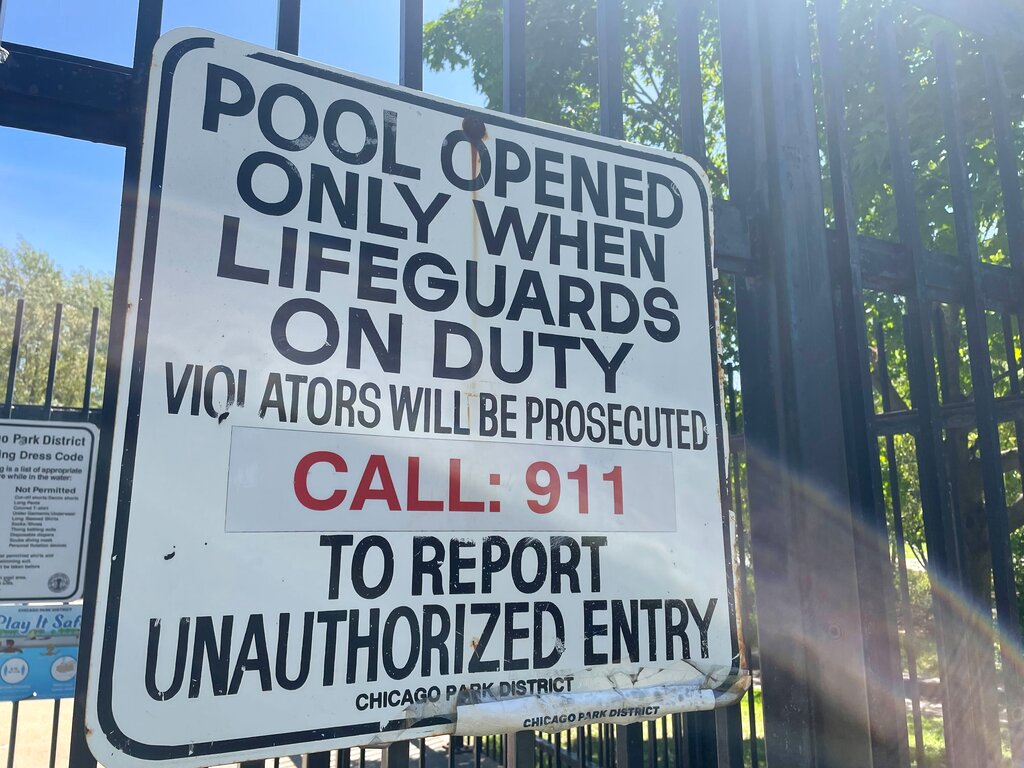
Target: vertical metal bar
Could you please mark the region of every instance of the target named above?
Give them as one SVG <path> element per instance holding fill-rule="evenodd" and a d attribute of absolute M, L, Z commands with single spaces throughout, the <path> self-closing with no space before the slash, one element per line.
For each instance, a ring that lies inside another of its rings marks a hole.
<path fill-rule="evenodd" d="M 832 267 L 837 289 L 837 341 L 852 515 L 861 523 L 853 528 L 861 620 L 864 632 L 865 662 L 868 673 L 868 708 L 872 758 L 876 768 L 910 764 L 904 703 L 890 694 L 902 685 L 902 667 L 893 605 L 895 600 L 887 550 L 888 539 L 885 512 L 880 496 L 882 486 L 877 442 L 870 428 L 874 418 L 874 403 L 868 356 L 869 346 L 864 308 L 861 259 L 846 141 L 847 136 L 844 65 L 839 30 L 840 0 L 822 0 L 815 5 L 823 89 L 830 175 L 837 240 Z"/>
<path fill-rule="evenodd" d="M 305 754 L 302 758 L 302 768 L 330 768 L 331 756 L 331 752 L 319 752 L 315 753 Z M 264 761 L 258 761 L 260 765 Z"/>
<path fill-rule="evenodd" d="M 942 404 L 951 404 L 955 402 L 963 402 L 965 398 L 962 389 L 958 370 L 950 371 L 942 351 L 946 349 L 947 341 L 943 312 L 939 305 L 935 305 L 931 313 L 931 319 L 937 354 L 938 389 Z M 955 492 L 957 478 L 954 476 L 950 478 L 954 491 L 953 498 L 957 496 Z"/>
<path fill-rule="evenodd" d="M 1022 198 L 1016 147 L 1010 132 L 1012 123 L 1007 104 L 1007 87 L 1000 67 L 990 50 L 984 54 L 988 99 L 991 109 L 997 161 L 1003 204 L 1003 217 L 1008 239 L 1008 254 L 1011 268 L 1019 278 L 1024 268 L 1024 202 Z M 1011 392 L 1018 395 L 1021 389 L 1014 340 L 1012 319 L 1004 314 L 1003 318 L 1004 340 Z M 1010 723 L 1012 750 L 1016 759 L 1020 760 L 1021 720 L 1024 716 L 1019 709 L 1011 709 L 1009 700 L 1007 714 Z M 1018 453 L 1018 467 L 1024 480 L 1024 418 L 1014 420 L 1015 441 Z M 1018 308 L 1018 324 L 1024 315 L 1024 296 Z M 1014 704 L 1020 704 L 1019 697 Z"/>
<path fill-rule="evenodd" d="M 456 761 L 456 754 L 461 745 L 462 738 L 451 734 L 449 738 L 448 755 L 448 764 L 449 768 L 454 768 Z"/>
<path fill-rule="evenodd" d="M 18 719 L 19 713 L 19 701 L 13 701 L 12 706 L 10 729 L 8 743 L 8 751 L 7 768 L 13 768 L 16 748 Z"/>
<path fill-rule="evenodd" d="M 135 44 L 133 54 L 133 67 L 136 76 L 143 78 L 137 83 L 143 87 L 140 95 L 144 100 L 148 70 L 152 57 L 152 51 L 161 33 L 163 0 L 140 0 L 138 4 L 138 13 L 136 27 Z M 133 108 L 141 110 L 145 107 L 144 101 L 140 104 L 136 104 Z M 140 111 L 139 118 L 143 116 Z"/>
<path fill-rule="evenodd" d="M 924 768 L 926 761 L 924 750 L 923 725 L 918 681 L 916 652 L 912 638 L 914 624 L 905 551 L 906 546 L 902 515 L 898 466 L 894 437 L 889 433 L 885 438 L 887 461 L 887 473 L 891 500 L 896 560 L 900 595 L 899 612 L 907 639 L 903 647 L 907 658 L 908 681 L 905 687 L 905 698 L 910 698 L 915 742 L 915 768 Z M 891 412 L 890 382 L 884 328 L 878 322 L 875 335 L 878 358 L 877 363 L 881 381 L 881 396 L 883 413 Z"/>
<path fill-rule="evenodd" d="M 597 24 L 600 133 L 605 136 L 616 139 L 624 138 L 623 122 L 622 7 L 618 0 L 597 0 Z"/>
<path fill-rule="evenodd" d="M 1021 366 L 1016 354 L 1015 337 L 1012 315 L 1008 313 L 1002 313 L 1002 320 L 1004 339 L 1004 346 L 1008 369 L 1007 373 L 1010 390 L 1012 394 L 1019 394 L 1021 390 L 1020 372 Z"/>
<path fill-rule="evenodd" d="M 678 64 L 680 125 L 680 142 L 683 152 L 693 157 L 702 165 L 707 165 L 707 159 L 703 109 L 703 86 L 700 56 L 701 8 L 700 0 L 676 0 L 676 48 Z M 700 713 L 686 714 L 687 733 L 701 731 L 709 727 L 709 720 Z M 714 742 L 703 736 L 701 743 L 703 748 L 708 750 Z M 656 754 L 652 743 L 650 756 L 652 766 L 656 766 Z M 707 759 L 717 762 L 717 753 L 707 754 Z M 713 731 L 713 719 L 711 725 Z"/>
<path fill-rule="evenodd" d="M 1015 671 L 1014 658 L 1021 636 L 1010 541 L 1010 531 L 1000 448 L 998 419 L 995 410 L 994 384 L 988 342 L 987 319 L 980 300 L 983 292 L 980 256 L 978 252 L 977 230 L 963 137 L 958 88 L 950 42 L 944 33 L 936 40 L 935 53 L 943 114 L 957 248 L 961 259 L 966 260 L 970 278 L 967 282 L 964 306 L 980 455 L 996 608 L 996 621 L 1001 633 L 1000 650 L 1002 655 L 1006 705 L 1010 724 L 1012 755 L 1016 762 L 1024 761 L 1024 733 L 1021 729 L 1022 699 L 1021 683 Z"/>
<path fill-rule="evenodd" d="M 57 303 L 55 308 L 51 340 L 51 344 L 44 401 L 44 409 L 48 420 L 51 415 L 54 385 L 61 327 L 63 304 Z"/>
<path fill-rule="evenodd" d="M 970 745 L 977 732 L 973 722 L 974 705 L 970 671 L 964 656 L 964 632 L 959 629 L 957 613 L 946 597 L 962 588 L 963 562 L 961 554 L 962 538 L 959 521 L 952 508 L 942 435 L 942 424 L 934 366 L 934 349 L 926 278 L 925 251 L 920 232 L 913 179 L 913 166 L 901 89 L 904 67 L 896 44 L 894 22 L 887 13 L 878 20 L 879 78 L 885 104 L 896 215 L 900 242 L 910 250 L 913 279 L 912 289 L 906 296 L 908 373 L 912 402 L 919 415 L 916 446 L 922 512 L 929 555 L 929 571 L 936 614 L 936 638 L 942 671 L 943 701 L 943 724 L 948 761 L 952 765 L 972 765 L 978 754 Z"/>
<path fill-rule="evenodd" d="M 400 84 L 406 87 L 422 91 L 423 85 L 423 0 L 401 0 L 400 23 Z"/>
<path fill-rule="evenodd" d="M 1004 215 L 1002 220 L 1006 227 L 1008 242 L 1008 254 L 1011 265 L 1016 270 L 1024 269 L 1024 202 L 1022 198 L 1016 147 L 1010 132 L 1012 124 L 1007 103 L 1007 88 L 1002 71 L 991 51 L 986 51 L 983 55 L 985 64 L 987 93 L 992 115 L 993 132 L 996 148 L 996 159 L 1002 194 Z"/>
<path fill-rule="evenodd" d="M 91 525 L 87 544 L 82 627 L 79 650 L 79 664 L 73 713 L 69 763 L 70 768 L 95 768 L 96 762 L 85 741 L 85 684 L 91 651 L 99 573 L 99 560 L 112 454 L 113 428 L 128 301 L 129 281 L 137 196 L 140 175 L 142 134 L 148 76 L 154 46 L 160 35 L 163 0 L 139 0 L 136 26 L 130 110 L 132 116 L 131 133 L 125 152 L 122 203 L 119 227 L 113 298 L 98 459 Z"/>
<path fill-rule="evenodd" d="M 480 736 L 474 736 L 474 753 L 473 757 L 474 763 L 474 768 L 480 768 L 482 755 L 482 741 Z"/>
<path fill-rule="evenodd" d="M 534 731 L 517 731 L 509 738 L 504 739 L 504 759 L 509 760 L 508 766 L 522 766 L 531 765 L 534 758 L 535 740 Z M 500 754 L 496 743 L 491 759 L 498 760 Z M 557 762 L 561 766 L 561 758 L 556 749 Z M 551 764 L 552 757 L 548 753 L 548 764 Z M 544 755 L 547 751 L 540 753 Z"/>
<path fill-rule="evenodd" d="M 24 299 L 18 299 L 16 309 L 14 328 L 12 334 L 12 342 L 4 406 L 5 418 L 11 418 L 13 410 L 13 401 L 18 364 L 20 353 L 20 347 L 24 310 Z"/>
<path fill-rule="evenodd" d="M 349 747 L 338 751 L 338 755 L 337 764 L 338 768 L 350 768 L 351 762 L 351 751 Z"/>
<path fill-rule="evenodd" d="M 49 757 L 48 768 L 55 768 L 56 763 L 60 714 L 60 699 L 53 699 L 53 708 Z"/>
<path fill-rule="evenodd" d="M 418 741 L 419 758 L 418 763 L 419 768 L 425 768 L 426 764 L 427 747 L 425 738 L 420 738 Z"/>
<path fill-rule="evenodd" d="M 682 768 L 683 764 L 682 749 L 682 743 L 683 723 L 681 714 L 672 714 L 672 742 L 673 768 Z"/>
<path fill-rule="evenodd" d="M 751 651 L 753 620 L 751 597 L 749 593 L 747 558 L 746 554 L 748 534 L 744 518 L 744 501 L 742 485 L 740 477 L 740 463 L 738 451 L 734 450 L 730 452 L 732 496 L 736 523 L 736 530 L 740 604 L 738 608 L 744 629 L 743 664 L 752 675 Z M 754 687 L 752 683 L 745 696 L 748 708 L 748 725 L 750 733 L 751 768 L 758 768 L 759 763 L 754 694 Z M 739 434 L 736 400 L 737 389 L 734 370 L 730 368 L 727 372 L 728 392 L 728 413 L 729 433 L 734 436 Z M 730 753 L 730 766 L 742 764 L 742 758 L 734 762 Z M 742 756 L 742 743 L 739 751 Z M 677 766 L 681 762 L 677 758 Z"/>
<path fill-rule="evenodd" d="M 691 713 L 686 719 L 685 738 L 687 764 L 696 768 L 718 765 L 717 743 L 715 723 L 715 710 Z"/>
<path fill-rule="evenodd" d="M 644 762 L 644 750 L 643 725 L 638 723 L 615 727 L 616 740 L 615 761 L 616 768 L 643 768 Z"/>
<path fill-rule="evenodd" d="M 717 740 L 720 757 L 717 763 L 722 766 L 744 766 L 743 752 L 742 713 L 740 706 L 736 705 L 723 709 L 715 709 L 715 715 L 717 727 Z"/>
<path fill-rule="evenodd" d="M 832 284 L 827 254 L 810 55 L 808 8 L 803 0 L 778 0 L 768 3 L 722 0 L 720 7 L 727 113 L 729 120 L 730 195 L 739 197 L 753 221 L 754 250 L 765 275 L 753 285 L 738 285 L 737 298 L 748 444 L 750 496 L 766 513 L 751 512 L 751 545 L 754 557 L 769 761 L 788 768 L 816 764 L 840 767 L 870 765 L 866 675 L 849 482 L 842 416 L 835 406 L 842 398 L 832 293 L 820 288 Z M 764 93 L 763 125 L 754 98 Z M 813 362 L 813 376 L 798 366 Z M 760 146 L 755 131 L 764 128 Z M 829 678 L 827 692 L 819 683 Z"/>
<path fill-rule="evenodd" d="M 301 0 L 278 0 L 277 7 L 276 48 L 280 51 L 297 55 L 299 50 L 300 24 L 300 6 Z"/>
<path fill-rule="evenodd" d="M 757 0 L 718 0 L 724 102 L 727 121 L 728 180 L 731 200 L 743 210 L 750 224 L 751 252 L 758 255 L 757 275 L 735 279 L 737 330 L 741 363 L 745 453 L 747 461 L 748 514 L 752 540 L 757 542 L 754 554 L 756 603 L 767 607 L 768 616 L 758 623 L 766 749 L 778 765 L 803 766 L 810 760 L 810 706 L 806 684 L 804 643 L 793 643 L 787 632 L 800 626 L 800 606 L 794 601 L 796 573 L 784 556 L 791 539 L 791 525 L 776 513 L 790 506 L 775 458 L 780 454 L 781 409 L 777 407 L 778 370 L 781 354 L 778 328 L 772 321 L 774 310 L 766 252 L 770 210 L 763 79 L 761 64 L 761 30 Z"/>
<path fill-rule="evenodd" d="M 382 749 L 380 768 L 409 768 L 410 764 L 409 747 L 409 742 L 405 741 L 391 743 Z"/>
<path fill-rule="evenodd" d="M 1019 395 L 1021 391 L 1020 372 L 1020 365 L 1017 359 L 1012 318 L 1009 314 L 1003 313 L 1003 320 L 1004 344 L 1008 368 L 1009 385 L 1012 394 Z M 1024 478 L 1024 451 L 1021 446 L 1024 442 L 1024 419 L 1017 418 L 1014 422 L 1015 434 L 1018 456 L 1018 469 L 1023 480 Z"/>
<path fill-rule="evenodd" d="M 503 0 L 503 96 L 502 105 L 505 112 L 519 116 L 526 116 L 526 0 Z"/>
<path fill-rule="evenodd" d="M 706 141 L 703 108 L 703 87 L 700 51 L 701 15 L 701 0 L 676 0 L 676 48 L 678 64 L 680 124 L 682 152 L 694 158 L 703 166 L 707 163 Z"/>
<path fill-rule="evenodd" d="M 99 307 L 94 307 L 92 311 L 90 331 L 87 353 L 87 360 L 85 376 L 85 388 L 83 396 L 83 412 L 87 417 L 91 402 L 93 380 L 98 330 L 99 311 Z"/>
<path fill-rule="evenodd" d="M 648 720 L 646 723 L 646 731 L 645 735 L 647 751 L 647 757 L 646 755 L 647 765 L 651 768 L 656 768 L 657 764 L 657 745 L 656 720 Z"/>

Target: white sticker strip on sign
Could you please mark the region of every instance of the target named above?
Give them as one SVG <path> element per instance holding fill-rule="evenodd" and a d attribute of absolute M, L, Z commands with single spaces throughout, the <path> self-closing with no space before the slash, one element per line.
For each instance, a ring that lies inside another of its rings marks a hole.
<path fill-rule="evenodd" d="M 110 481 L 87 698 L 90 745 L 102 763 L 113 767 L 158 761 L 195 766 L 453 732 L 466 695 L 504 689 L 514 696 L 591 693 L 614 688 L 623 698 L 642 685 L 701 685 L 695 663 L 730 671 L 738 658 L 727 520 L 722 508 L 723 449 L 711 259 L 711 215 L 705 177 L 688 158 L 455 104 L 199 30 L 175 30 L 159 41 L 150 79 L 134 245 L 113 449 L 123 459 Z"/>
<path fill-rule="evenodd" d="M 575 694 L 551 694 L 462 706 L 458 708 L 457 734 L 468 736 L 480 736 L 524 730 L 556 731 L 600 722 L 625 724 L 662 717 L 668 714 L 709 710 L 714 708 L 716 700 L 715 692 L 695 683 L 670 686 L 631 689 L 627 692 L 615 690 Z"/>

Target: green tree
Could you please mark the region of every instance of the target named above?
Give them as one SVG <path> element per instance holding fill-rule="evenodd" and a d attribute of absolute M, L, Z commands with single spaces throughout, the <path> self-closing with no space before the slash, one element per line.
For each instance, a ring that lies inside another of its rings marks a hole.
<path fill-rule="evenodd" d="M 902 92 L 908 124 L 922 238 L 927 247 L 951 255 L 957 254 L 944 132 L 932 47 L 936 33 L 949 32 L 957 44 L 957 66 L 980 256 L 991 264 L 1007 264 L 1008 248 L 981 45 L 948 23 L 899 0 L 844 0 L 840 33 L 845 72 L 849 159 L 858 229 L 866 235 L 895 241 L 897 229 L 888 136 L 875 29 L 881 10 L 893 14 L 898 45 L 903 53 Z M 529 117 L 594 132 L 598 123 L 596 0 L 527 0 L 527 113 Z M 679 151 L 679 95 L 675 41 L 675 3 L 668 0 L 623 0 L 624 127 L 627 140 Z M 501 0 L 455 0 L 452 7 L 425 29 L 425 58 L 432 69 L 469 68 L 489 107 L 501 109 Z M 965 528 L 969 596 L 984 617 L 992 600 L 991 559 L 976 431 L 960 424 L 945 430 L 946 457 L 953 483 L 953 501 Z M 700 37 L 707 171 L 716 197 L 728 196 L 724 106 L 718 50 L 717 3 L 705 0 Z M 903 337 L 904 297 L 874 292 L 866 300 L 865 312 L 871 339 L 878 331 L 885 336 L 890 384 L 886 393 L 892 410 L 911 409 L 906 348 Z M 963 313 L 959 307 L 941 304 L 934 308 L 938 364 L 943 371 L 943 403 L 970 402 L 973 394 Z M 891 488 L 884 470 L 884 494 L 899 498 L 907 541 L 923 565 L 927 562 L 913 437 L 898 436 L 894 456 L 881 459 L 897 463 L 897 487 Z M 1000 432 L 1019 595 L 1024 591 L 1024 502 L 1016 435 L 1012 424 L 1003 424 Z M 998 396 L 1009 393 L 1009 362 L 1021 357 L 1019 328 L 1007 354 L 1001 318 L 989 313 L 987 330 Z M 1010 94 L 1024 93 L 1024 47 L 985 45 L 1002 63 Z M 727 365 L 736 363 L 735 317 L 728 289 L 722 293 L 722 330 Z M 821 136 L 825 221 L 832 221 L 817 52 L 812 51 Z M 877 408 L 881 410 L 882 378 L 876 353 L 872 370 Z M 1024 101 L 1012 100 L 1014 125 L 1024 125 Z M 930 600 L 918 615 L 931 616 Z M 1024 152 L 1017 159 L 1024 168 Z"/>
<path fill-rule="evenodd" d="M 532 0 L 528 2 L 527 113 L 529 117 L 593 133 L 598 130 L 597 14 L 595 0 Z M 627 140 L 676 151 L 680 150 L 677 122 L 679 95 L 676 68 L 674 3 L 657 0 L 623 0 L 624 124 Z M 425 25 L 424 54 L 431 69 L 470 68 L 476 85 L 492 109 L 502 108 L 502 0 L 460 0 L 438 19 Z M 708 36 L 700 51 L 705 84 L 705 117 L 711 161 L 707 169 L 716 195 L 725 189 L 723 113 L 717 64 L 717 39 Z"/>
<path fill-rule="evenodd" d="M 0 331 L 0 358 L 3 362 L 2 383 L 4 393 L 8 384 L 10 356 L 18 302 L 25 300 L 15 375 L 13 402 L 17 404 L 41 404 L 45 402 L 56 304 L 62 304 L 62 316 L 52 398 L 53 407 L 81 408 L 84 400 L 93 308 L 99 309 L 94 369 L 90 394 L 91 408 L 101 405 L 112 295 L 112 280 L 110 276 L 81 270 L 69 273 L 55 264 L 49 255 L 20 240 L 14 250 L 0 246 Z"/>

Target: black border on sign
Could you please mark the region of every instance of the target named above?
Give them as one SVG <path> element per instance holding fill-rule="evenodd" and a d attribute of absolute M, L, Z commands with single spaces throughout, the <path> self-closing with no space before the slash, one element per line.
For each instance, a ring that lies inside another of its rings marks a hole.
<path fill-rule="evenodd" d="M 134 740 L 120 729 L 113 716 L 112 699 L 114 661 L 135 463 L 135 447 L 138 431 L 145 365 L 173 76 L 182 58 L 191 51 L 216 47 L 214 36 L 197 36 L 180 41 L 167 51 L 159 68 L 159 83 L 143 247 L 139 301 L 126 410 L 121 473 L 113 531 L 113 543 L 97 689 L 97 712 L 100 726 L 111 745 L 126 755 L 150 761 L 233 754 L 271 747 L 315 743 L 353 736 L 388 733 L 453 723 L 453 717 L 441 716 L 415 721 L 404 720 L 378 721 L 301 731 L 171 745 L 152 745 Z M 459 117 L 476 116 L 487 123 L 564 142 L 675 167 L 688 173 L 697 185 L 701 201 L 704 230 L 705 259 L 713 397 L 719 469 L 719 495 L 721 507 L 733 668 L 738 667 L 739 655 L 732 562 L 731 526 L 728 504 L 717 336 L 716 332 L 710 212 L 707 188 L 691 165 L 667 155 L 566 129 L 554 130 L 539 124 L 476 108 L 436 100 L 416 92 L 363 79 L 288 56 L 267 51 L 247 54 L 247 58 Z"/>
<path fill-rule="evenodd" d="M 90 439 L 88 473 L 83 501 L 82 526 L 79 542 L 77 564 L 73 583 L 74 587 L 68 594 L 61 595 L 53 594 L 46 596 L 2 597 L 4 602 L 52 602 L 56 601 L 69 602 L 82 598 L 80 589 L 84 570 L 86 544 L 85 539 L 92 513 L 92 496 L 96 470 L 96 443 L 97 433 L 82 423 L 53 421 L 1 420 L 0 428 L 11 426 L 23 426 L 31 428 L 56 428 L 86 431 Z"/>

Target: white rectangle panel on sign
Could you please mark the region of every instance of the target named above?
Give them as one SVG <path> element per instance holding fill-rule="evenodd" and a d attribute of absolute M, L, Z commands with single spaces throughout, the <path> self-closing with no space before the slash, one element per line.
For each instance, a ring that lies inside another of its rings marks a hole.
<path fill-rule="evenodd" d="M 546 531 L 613 532 L 674 531 L 676 524 L 671 453 L 549 444 L 539 446 L 496 442 L 245 428 L 233 429 L 227 498 L 227 531 Z"/>

